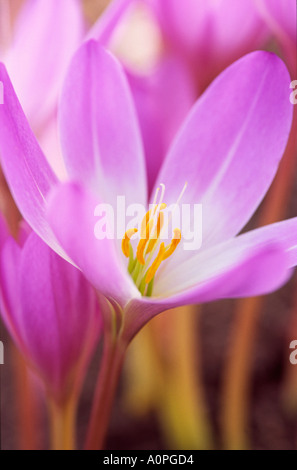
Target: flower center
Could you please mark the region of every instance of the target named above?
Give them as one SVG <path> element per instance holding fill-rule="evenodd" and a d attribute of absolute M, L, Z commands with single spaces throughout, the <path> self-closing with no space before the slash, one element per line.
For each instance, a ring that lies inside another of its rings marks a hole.
<path fill-rule="evenodd" d="M 167 245 L 161 241 L 162 236 L 172 217 L 173 213 L 164 226 L 165 219 L 164 212 L 167 206 L 163 201 L 165 190 L 165 185 L 161 184 L 157 189 L 152 207 L 146 214 L 141 222 L 140 239 L 136 251 L 135 258 L 131 243 L 131 239 L 139 230 L 135 228 L 127 230 L 122 240 L 122 250 L 124 255 L 129 258 L 128 271 L 142 295 L 150 297 L 153 291 L 154 281 L 156 273 L 162 262 L 169 258 L 175 251 L 181 240 L 181 231 L 178 227 L 173 230 L 173 236 L 171 242 Z M 177 207 L 182 197 L 188 183 L 186 183 L 175 205 Z M 157 200 L 161 188 L 161 195 L 157 203 Z"/>

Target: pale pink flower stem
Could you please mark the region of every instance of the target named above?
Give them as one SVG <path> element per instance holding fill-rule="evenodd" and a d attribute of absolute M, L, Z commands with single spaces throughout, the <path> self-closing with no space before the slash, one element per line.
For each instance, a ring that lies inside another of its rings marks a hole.
<path fill-rule="evenodd" d="M 128 343 L 122 339 L 120 335 L 115 333 L 110 322 L 106 326 L 104 336 L 104 342 L 102 359 L 95 392 L 93 402 L 89 427 L 86 439 L 85 450 L 98 450 L 103 448 L 108 427 L 113 404 L 117 388 Z"/>

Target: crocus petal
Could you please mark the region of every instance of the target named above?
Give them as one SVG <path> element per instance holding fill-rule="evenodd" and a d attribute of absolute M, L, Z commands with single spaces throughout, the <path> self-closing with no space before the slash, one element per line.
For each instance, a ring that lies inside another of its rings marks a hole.
<path fill-rule="evenodd" d="M 59 392 L 64 389 L 70 374 L 79 363 L 86 349 L 91 351 L 98 336 L 101 321 L 97 314 L 95 292 L 78 270 L 58 256 L 34 234 L 31 234 L 24 247 L 20 267 L 20 297 L 22 301 L 22 315 L 21 322 L 22 336 L 28 348 L 31 360 L 53 389 Z"/>
<path fill-rule="evenodd" d="M 101 329 L 102 321 L 95 291 L 79 271 L 53 252 L 36 234 L 31 233 L 25 242 L 23 248 L 19 247 L 13 238 L 9 237 L 0 253 L 0 297 L 2 317 L 16 344 L 27 360 L 42 377 L 54 398 L 61 400 L 80 383 L 84 369 L 89 359 Z"/>
<path fill-rule="evenodd" d="M 63 89 L 60 110 L 60 120 L 62 148 L 68 173 L 72 179 L 80 181 L 95 192 L 99 190 L 105 202 L 115 204 L 117 195 L 126 196 L 126 203 L 146 203 L 146 188 L 145 165 L 142 144 L 135 111 L 130 91 L 126 79 L 119 63 L 95 41 L 91 40 L 82 46 L 73 59 Z"/>
<path fill-rule="evenodd" d="M 54 0 L 42 2 L 35 0 L 27 0 L 18 18 L 15 28 L 14 41 L 5 60 L 8 70 L 17 93 L 28 118 L 35 131 L 39 130 L 41 125 L 45 123 L 55 107 L 58 95 L 66 70 L 69 60 L 83 38 L 83 14 L 80 0 Z"/>
<path fill-rule="evenodd" d="M 168 40 L 178 49 L 183 48 L 183 53 L 186 51 L 194 52 L 199 42 L 199 33 L 204 26 L 206 13 L 209 8 L 209 5 L 205 5 L 206 2 L 194 0 L 188 0 L 182 9 L 179 0 L 165 0 L 161 2 L 158 0 L 145 0 L 153 9 L 157 15 L 163 32 L 167 40 Z"/>
<path fill-rule="evenodd" d="M 22 0 L 1 0 L 0 5 L 0 61 L 2 61 L 6 54 L 7 50 L 10 46 L 12 37 L 12 26 L 18 13 L 20 9 Z"/>
<path fill-rule="evenodd" d="M 267 243 L 271 241 L 280 242 L 287 252 L 288 256 L 288 262 L 290 267 L 295 267 L 297 264 L 297 217 L 272 224 L 250 231 L 244 234 L 237 238 L 245 241 L 245 243 L 249 243 L 251 246 L 256 244 L 263 243 Z"/>
<path fill-rule="evenodd" d="M 6 71 L 4 65 L 0 63 L 0 79 L 4 85 L 4 104 L 0 106 L 0 150 L 1 162 L 5 176 L 17 205 L 23 216 L 31 226 L 35 232 L 41 236 L 47 243 L 61 254 L 61 250 L 45 218 L 45 204 L 47 196 L 49 192 L 57 182 L 57 179 L 47 162 L 31 130 L 16 96 Z"/>
<path fill-rule="evenodd" d="M 296 12 L 296 2 L 293 0 L 254 0 L 261 14 L 272 32 L 276 37 L 281 45 L 287 63 L 290 68 L 292 74 L 294 74 L 293 78 L 295 78 L 295 74 L 297 62 L 297 35 Z"/>
<path fill-rule="evenodd" d="M 150 299 L 145 298 L 132 300 L 127 306 L 125 311 L 126 325 L 125 334 L 130 340 L 144 324 L 155 315 L 169 308 L 195 303 L 203 303 L 219 299 L 253 296 L 271 292 L 286 282 L 291 274 L 286 254 L 281 246 L 269 243 L 253 248 L 243 249 L 230 258 L 231 253 L 223 253 L 220 259 L 209 259 L 209 263 L 212 263 L 208 277 L 192 287 L 170 297 Z M 195 270 L 199 272 L 199 265 L 195 265 Z M 190 273 L 184 271 L 185 279 Z M 177 288 L 179 280 L 176 280 Z"/>
<path fill-rule="evenodd" d="M 3 0 L 0 4 L 0 60 L 3 60 L 4 55 L 5 51 L 9 44 L 10 36 L 10 28 L 11 24 L 10 11 L 9 0 Z"/>
<path fill-rule="evenodd" d="M 171 43 L 176 51 L 180 50 L 183 56 L 188 58 L 197 69 L 199 76 L 209 74 L 213 75 L 244 54 L 249 52 L 260 45 L 265 35 L 265 27 L 253 3 L 249 0 L 243 0 L 239 2 L 235 0 L 187 0 L 181 9 L 179 0 L 147 0 L 148 4 L 152 5 L 156 14 L 167 43 Z"/>
<path fill-rule="evenodd" d="M 87 35 L 87 40 L 92 39 L 98 40 L 101 44 L 106 46 L 110 41 L 119 22 L 126 13 L 128 12 L 131 5 L 136 0 L 113 0 L 106 8 L 90 30 Z"/>
<path fill-rule="evenodd" d="M 272 30 L 280 39 L 285 45 L 289 41 L 296 49 L 296 2 L 293 0 L 254 0 L 260 11 L 269 25 Z"/>
<path fill-rule="evenodd" d="M 201 203 L 203 212 L 203 248 L 223 241 L 237 234 L 246 224 L 266 193 L 274 177 L 286 144 L 292 120 L 292 106 L 288 98 L 288 92 L 290 80 L 288 72 L 282 61 L 273 54 L 265 52 L 254 52 L 236 62 L 218 77 L 198 101 L 170 150 L 156 183 L 164 183 L 166 187 L 165 200 L 167 204 L 175 203 L 185 183 L 189 182 L 181 203 Z"/>
<path fill-rule="evenodd" d="M 38 141 L 42 150 L 48 161 L 50 166 L 60 181 L 64 181 L 67 180 L 67 174 L 63 157 L 58 132 L 57 116 L 55 114 L 49 121 L 47 125 L 43 128 L 43 132 L 38 136 Z"/>
<path fill-rule="evenodd" d="M 169 146 L 188 112 L 195 100 L 196 96 L 193 82 L 188 69 L 183 61 L 176 56 L 167 54 L 149 75 L 137 75 L 127 71 L 127 74 L 138 114 L 144 144 L 147 168 L 147 173 L 149 188 L 149 192 L 153 188 L 156 178 Z"/>
<path fill-rule="evenodd" d="M 157 296 L 168 296 L 180 290 L 188 289 L 191 285 L 206 282 L 208 278 L 213 276 L 221 266 L 228 266 L 235 261 L 245 253 L 267 245 L 279 243 L 286 253 L 288 267 L 294 267 L 297 263 L 297 218 L 293 218 L 288 220 L 269 225 L 246 233 L 219 244 L 206 250 L 199 250 L 196 255 L 192 252 L 190 257 L 185 261 L 181 263 L 177 263 L 174 255 L 159 273 L 156 278 L 154 294 Z"/>
<path fill-rule="evenodd" d="M 79 268 L 80 268 L 88 280 L 104 295 L 108 298 L 117 301 L 122 307 L 132 297 L 139 297 L 140 295 L 127 272 L 119 257 L 116 245 L 113 240 L 106 238 L 100 240 L 95 237 L 95 227 L 98 220 L 95 216 L 95 209 L 101 201 L 95 198 L 80 185 L 72 183 L 65 183 L 53 191 L 49 205 L 49 219 L 54 232 L 65 251 Z"/>

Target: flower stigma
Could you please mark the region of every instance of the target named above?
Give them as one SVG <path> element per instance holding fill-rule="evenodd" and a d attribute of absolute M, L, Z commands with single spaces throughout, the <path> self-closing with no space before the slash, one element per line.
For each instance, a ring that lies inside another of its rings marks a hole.
<path fill-rule="evenodd" d="M 131 239 L 139 230 L 135 228 L 127 230 L 122 240 L 122 250 L 125 257 L 129 258 L 128 271 L 141 294 L 148 297 L 152 296 L 155 276 L 162 262 L 166 260 L 174 253 L 182 238 L 180 227 L 173 230 L 173 236 L 171 242 L 167 245 L 161 241 L 162 235 L 168 226 L 173 215 L 173 211 L 170 217 L 164 226 L 165 219 L 164 212 L 167 206 L 163 201 L 165 192 L 165 185 L 161 183 L 156 191 L 152 207 L 145 215 L 141 223 L 140 234 L 140 239 L 136 251 L 135 258 L 131 243 Z M 187 182 L 184 187 L 175 205 L 177 207 L 187 187 Z M 161 194 L 158 201 L 158 197 L 160 190 Z"/>

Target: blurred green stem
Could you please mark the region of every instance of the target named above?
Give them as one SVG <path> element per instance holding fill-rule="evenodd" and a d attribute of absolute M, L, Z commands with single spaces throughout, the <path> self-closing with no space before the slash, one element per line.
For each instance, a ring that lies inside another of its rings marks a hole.
<path fill-rule="evenodd" d="M 207 406 L 204 395 L 201 364 L 201 355 L 197 343 L 199 344 L 199 328 L 200 312 L 198 306 L 187 306 L 170 311 L 167 324 L 170 329 L 170 364 L 163 360 L 164 376 L 164 398 L 159 404 L 163 429 L 171 448 L 180 449 L 193 449 L 204 450 L 211 449 L 213 445 L 210 425 L 207 414 Z"/>

